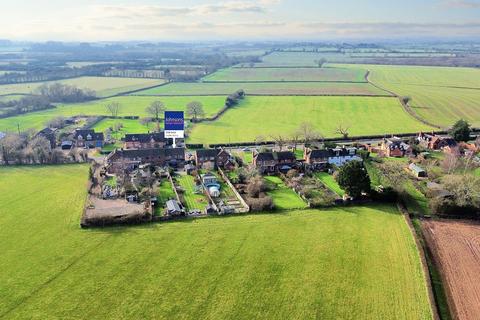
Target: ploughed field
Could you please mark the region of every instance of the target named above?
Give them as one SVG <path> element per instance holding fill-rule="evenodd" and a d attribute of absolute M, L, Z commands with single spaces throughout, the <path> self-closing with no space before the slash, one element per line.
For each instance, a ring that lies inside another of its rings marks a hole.
<path fill-rule="evenodd" d="M 13 94 L 28 94 L 33 92 L 44 83 L 50 84 L 55 82 L 76 86 L 80 88 L 87 88 L 96 91 L 98 97 L 105 97 L 115 95 L 124 92 L 132 91 L 163 84 L 165 81 L 161 79 L 128 78 L 113 77 L 80 77 L 76 78 L 54 81 L 35 82 L 27 83 L 0 85 L 0 95 Z"/>
<path fill-rule="evenodd" d="M 391 206 L 377 205 L 339 209 L 287 211 L 277 214 L 263 214 L 182 221 L 133 227 L 83 230 L 78 225 L 86 195 L 87 165 L 66 165 L 62 166 L 32 166 L 0 168 L 0 267 L 0 319 L 23 319 L 79 318 L 86 319 L 170 319 L 174 318 L 209 319 L 293 318 L 298 319 L 432 319 L 423 272 L 412 235 L 402 216 Z"/>
<path fill-rule="evenodd" d="M 349 127 L 350 136 L 391 134 L 396 133 L 412 133 L 420 131 L 430 131 L 434 129 L 415 119 L 405 112 L 396 98 L 376 97 L 301 97 L 297 96 L 283 97 L 262 96 L 256 97 L 247 97 L 239 105 L 227 111 L 217 121 L 199 123 L 193 126 L 188 142 L 193 143 L 218 143 L 241 142 L 254 142 L 260 135 L 266 140 L 272 140 L 274 136 L 280 135 L 287 138 L 304 122 L 309 122 L 325 137 L 338 137 L 336 130 L 338 126 Z"/>
<path fill-rule="evenodd" d="M 0 119 L 0 131 L 17 130 L 17 122 L 20 126 L 20 130 L 24 130 L 31 128 L 40 129 L 44 127 L 47 121 L 58 116 L 68 117 L 78 115 L 88 115 L 92 116 L 99 115 L 108 116 L 110 115 L 105 106 L 109 103 L 113 102 L 117 102 L 121 104 L 119 116 L 128 116 L 151 117 L 145 110 L 153 101 L 162 101 L 167 110 L 174 110 L 185 111 L 188 103 L 194 101 L 198 101 L 202 103 L 204 112 L 206 117 L 211 117 L 221 109 L 224 105 L 225 97 L 219 96 L 211 96 L 167 97 L 147 97 L 124 96 L 92 101 L 84 103 L 61 105 L 55 108 L 26 114 L 18 116 Z"/>
<path fill-rule="evenodd" d="M 324 68 L 315 67 L 311 68 L 228 68 L 220 70 L 203 78 L 203 81 L 217 81 L 221 82 L 238 81 L 242 82 L 257 81 L 309 81 L 332 82 L 366 82 L 365 77 L 366 73 L 363 69 L 343 68 Z"/>
<path fill-rule="evenodd" d="M 356 83 L 332 82 L 296 82 L 280 81 L 278 82 L 209 82 L 184 83 L 176 82 L 134 93 L 133 95 L 176 95 L 180 96 L 185 95 L 221 95 L 226 96 L 242 88 L 248 95 L 365 95 L 363 96 L 389 95 L 390 94 L 369 84 L 360 82 Z"/>
<path fill-rule="evenodd" d="M 370 71 L 369 80 L 373 83 L 398 95 L 411 97 L 410 106 L 420 117 L 432 123 L 442 126 L 449 126 L 457 120 L 463 118 L 475 126 L 480 126 L 480 82 L 480 70 L 471 68 L 428 67 L 408 66 L 351 65 L 335 65 L 341 67 L 350 67 L 355 70 L 362 68 Z"/>
<path fill-rule="evenodd" d="M 480 312 L 480 225 L 470 222 L 438 221 L 424 221 L 422 225 L 428 245 L 433 253 L 434 258 L 439 267 L 443 279 L 446 292 L 449 299 L 449 305 L 452 316 L 456 319 L 478 319 Z"/>

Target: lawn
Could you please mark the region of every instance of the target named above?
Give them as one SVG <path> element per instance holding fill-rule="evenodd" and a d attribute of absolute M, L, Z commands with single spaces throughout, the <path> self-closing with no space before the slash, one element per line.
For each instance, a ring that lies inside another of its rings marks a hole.
<path fill-rule="evenodd" d="M 248 97 L 238 106 L 228 111 L 215 121 L 198 124 L 193 127 L 189 139 L 189 143 L 214 143 L 245 142 L 254 141 L 257 136 L 262 136 L 272 140 L 271 135 L 279 135 L 288 136 L 298 129 L 299 125 L 304 122 L 310 122 L 324 137 L 337 137 L 336 128 L 341 125 L 350 127 L 350 136 L 373 135 L 387 135 L 397 133 L 411 133 L 421 131 L 432 131 L 432 128 L 419 122 L 405 112 L 396 98 L 348 97 L 305 97 L 291 96 L 289 97 Z"/>
<path fill-rule="evenodd" d="M 254 82 L 226 83 L 216 82 L 204 83 L 200 82 L 194 83 L 181 83 L 175 82 L 166 85 L 141 91 L 133 95 L 168 95 L 227 95 L 240 89 L 245 90 L 246 94 L 267 95 L 363 95 L 367 96 L 378 95 L 389 95 L 384 91 L 379 89 L 367 83 L 344 83 L 314 82 L 267 82 L 259 83 Z"/>
<path fill-rule="evenodd" d="M 212 219 L 201 219 L 134 227 L 83 230 L 79 228 L 79 220 L 86 193 L 87 165 L 0 168 L 0 251 L 0 284 L 0 317 L 11 319 L 238 319 L 302 319 L 432 319 L 425 282 L 414 240 L 403 218 L 392 206 L 351 207 L 343 209 L 291 211 L 280 214 L 264 214 Z"/>
<path fill-rule="evenodd" d="M 322 183 L 332 191 L 336 193 L 338 196 L 342 197 L 345 195 L 345 191 L 341 189 L 341 188 L 335 180 L 333 176 L 325 172 L 319 172 L 314 175 L 322 182 Z"/>
<path fill-rule="evenodd" d="M 56 108 L 37 112 L 30 113 L 18 116 L 0 119 L 0 131 L 17 130 L 17 122 L 22 130 L 26 130 L 30 128 L 41 129 L 47 121 L 57 116 L 63 116 L 68 117 L 78 115 L 110 115 L 106 110 L 105 105 L 111 102 L 117 102 L 121 104 L 119 116 L 136 116 L 145 117 L 150 116 L 145 110 L 152 102 L 158 100 L 163 102 L 168 110 L 172 110 L 185 111 L 188 103 L 195 100 L 202 102 L 204 111 L 207 117 L 211 116 L 220 110 L 224 105 L 225 97 L 217 96 L 185 97 L 150 97 L 128 96 L 122 96 L 113 98 L 92 101 L 86 103 L 61 105 Z"/>
<path fill-rule="evenodd" d="M 475 175 L 480 176 L 480 168 L 477 168 L 474 172 Z"/>
<path fill-rule="evenodd" d="M 37 82 L 17 84 L 0 85 L 0 95 L 11 94 L 28 94 L 35 90 L 44 83 L 53 83 L 57 82 L 76 86 L 80 88 L 94 89 L 99 97 L 105 97 L 115 95 L 121 93 L 159 85 L 165 83 L 165 81 L 160 79 L 127 78 L 113 77 L 79 77 L 77 78 L 55 81 Z"/>
<path fill-rule="evenodd" d="M 193 177 L 189 175 L 180 175 L 176 177 L 179 184 L 185 191 L 183 194 L 184 198 L 185 205 L 188 210 L 192 210 L 196 209 L 201 210 L 208 206 L 208 201 L 206 196 L 204 195 L 203 190 L 197 194 L 195 192 L 195 182 Z"/>
<path fill-rule="evenodd" d="M 340 67 L 350 67 L 356 70 L 360 67 L 370 70 L 370 81 L 401 96 L 409 96 L 413 99 L 410 104 L 414 111 L 421 117 L 432 123 L 442 126 L 450 126 L 454 122 L 461 118 L 465 119 L 475 126 L 480 126 L 480 106 L 478 102 L 480 98 L 480 70 L 472 68 L 423 67 L 413 66 L 343 65 L 336 65 Z"/>
<path fill-rule="evenodd" d="M 152 123 L 147 126 L 142 124 L 141 124 L 139 120 L 123 119 L 104 119 L 99 122 L 92 127 L 95 131 L 100 132 L 104 132 L 108 128 L 114 128 L 116 124 L 121 124 L 124 126 L 120 130 L 116 132 L 112 132 L 112 137 L 118 140 L 122 139 L 127 133 L 144 133 L 154 131 L 156 127 L 156 124 Z"/>
<path fill-rule="evenodd" d="M 279 177 L 273 176 L 266 176 L 265 179 L 269 185 L 276 189 L 268 192 L 268 194 L 272 199 L 276 209 L 284 209 L 282 210 L 291 209 L 300 209 L 305 208 L 308 206 L 303 199 L 291 189 L 287 187 L 284 183 Z"/>
<path fill-rule="evenodd" d="M 334 82 L 366 82 L 365 77 L 366 71 L 361 69 L 345 68 L 226 68 L 218 71 L 203 78 L 203 81 L 218 81 L 222 82 L 237 81 L 242 81 L 246 82 L 253 81 L 307 81 Z"/>

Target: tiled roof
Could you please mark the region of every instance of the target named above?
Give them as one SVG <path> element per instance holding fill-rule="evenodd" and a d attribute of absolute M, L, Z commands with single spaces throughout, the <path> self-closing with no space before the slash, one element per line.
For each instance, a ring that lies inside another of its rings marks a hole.
<path fill-rule="evenodd" d="M 164 142 L 168 140 L 164 136 L 164 132 L 159 132 L 161 133 L 148 133 L 130 134 L 126 134 L 125 137 L 125 142 L 135 142 L 148 143 L 152 141 L 157 142 Z"/>

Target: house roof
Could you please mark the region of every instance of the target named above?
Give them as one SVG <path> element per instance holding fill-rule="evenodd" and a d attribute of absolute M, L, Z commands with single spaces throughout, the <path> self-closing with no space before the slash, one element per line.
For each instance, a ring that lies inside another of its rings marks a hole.
<path fill-rule="evenodd" d="M 148 157 L 160 157 L 165 156 L 184 157 L 185 152 L 185 148 L 168 148 L 164 149 L 158 148 L 152 148 L 148 149 L 122 149 L 114 151 L 113 153 L 109 155 L 108 159 L 115 158 L 125 158 L 132 159 Z"/>
<path fill-rule="evenodd" d="M 285 151 L 281 152 L 275 152 L 274 151 L 273 156 L 276 160 L 283 161 L 288 160 L 295 161 L 296 159 L 296 157 L 294 153 L 289 151 Z"/>
<path fill-rule="evenodd" d="M 275 159 L 273 155 L 273 153 L 269 152 L 259 152 L 261 153 L 257 153 L 254 157 L 257 161 L 274 161 Z"/>
<path fill-rule="evenodd" d="M 51 128 L 47 127 L 43 129 L 38 132 L 37 135 L 49 135 L 53 134 L 58 130 L 55 128 Z"/>
<path fill-rule="evenodd" d="M 196 157 L 199 158 L 207 158 L 216 157 L 220 152 L 220 150 L 218 149 L 200 149 L 195 151 L 196 153 Z"/>
<path fill-rule="evenodd" d="M 413 163 L 412 162 L 409 166 L 410 170 L 412 170 L 412 171 L 417 173 L 424 172 L 426 171 L 417 165 Z"/>
<path fill-rule="evenodd" d="M 328 158 L 331 154 L 330 150 L 324 149 L 315 149 L 310 151 L 310 158 L 313 159 L 323 159 Z"/>
<path fill-rule="evenodd" d="M 78 140 L 80 136 L 85 140 L 104 140 L 104 136 L 102 132 L 97 133 L 92 129 L 76 129 L 74 135 L 74 139 Z M 87 138 L 90 137 L 89 139 Z"/>
<path fill-rule="evenodd" d="M 394 138 L 385 139 L 385 143 L 387 147 L 391 150 L 399 149 L 400 150 L 405 151 L 409 149 L 410 147 L 409 145 L 399 138 L 397 137 L 392 137 Z"/>
<path fill-rule="evenodd" d="M 147 133 L 127 134 L 125 136 L 125 142 L 137 142 L 137 141 L 141 143 L 158 142 L 165 142 L 169 140 L 165 138 L 163 131 L 159 133 Z"/>
<path fill-rule="evenodd" d="M 177 212 L 181 211 L 181 209 L 179 203 L 175 200 L 168 200 L 166 203 L 166 204 L 168 211 L 173 212 Z"/>

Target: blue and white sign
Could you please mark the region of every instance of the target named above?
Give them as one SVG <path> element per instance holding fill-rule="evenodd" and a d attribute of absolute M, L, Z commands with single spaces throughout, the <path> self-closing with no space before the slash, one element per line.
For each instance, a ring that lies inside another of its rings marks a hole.
<path fill-rule="evenodd" d="M 184 138 L 184 111 L 165 111 L 164 117 L 165 121 L 165 126 L 164 130 L 165 138 Z"/>

